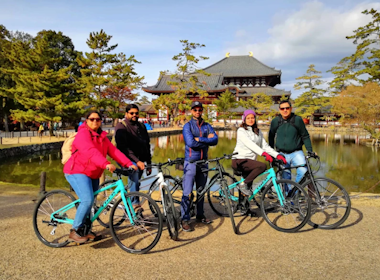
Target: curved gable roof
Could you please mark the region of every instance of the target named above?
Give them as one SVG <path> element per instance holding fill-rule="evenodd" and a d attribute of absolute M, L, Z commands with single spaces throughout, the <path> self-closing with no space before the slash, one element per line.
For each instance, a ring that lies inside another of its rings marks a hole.
<path fill-rule="evenodd" d="M 223 73 L 223 77 L 247 77 L 270 76 L 281 76 L 281 70 L 277 70 L 264 64 L 252 56 L 229 56 L 231 57 L 226 57 L 210 66 L 203 69 L 205 71 L 209 73 Z"/>

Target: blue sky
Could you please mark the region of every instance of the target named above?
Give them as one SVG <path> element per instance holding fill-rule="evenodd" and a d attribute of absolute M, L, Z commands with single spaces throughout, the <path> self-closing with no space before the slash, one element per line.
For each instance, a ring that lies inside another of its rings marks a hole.
<path fill-rule="evenodd" d="M 102 29 L 108 34 L 113 36 L 111 43 L 118 44 L 117 52 L 123 52 L 128 55 L 134 54 L 143 64 L 137 66 L 138 75 L 145 76 L 145 82 L 149 85 L 155 84 L 160 71 L 165 70 L 175 71 L 175 63 L 170 59 L 181 51 L 179 40 L 183 39 L 207 45 L 195 54 L 209 56 L 208 60 L 199 65 L 205 67 L 222 59 L 228 51 L 232 55 L 247 55 L 251 50 L 257 59 L 270 66 L 282 70 L 282 84 L 275 87 L 292 91 L 292 98 L 297 97 L 302 92 L 293 90 L 295 79 L 305 73 L 309 64 L 313 63 L 326 80 L 331 80 L 331 74 L 326 72 L 342 58 L 353 53 L 356 45 L 344 38 L 358 27 L 367 24 L 372 18 L 360 14 L 364 9 L 371 8 L 380 9 L 380 3 L 367 1 L 336 0 L 322 1 L 275 0 L 269 1 L 244 0 L 226 1 L 222 0 L 216 1 L 115 1 L 32 1 L 2 0 L 0 8 L 0 24 L 5 25 L 8 30 L 28 32 L 32 35 L 43 29 L 61 31 L 72 39 L 76 49 L 83 52 L 88 51 L 86 40 L 91 32 Z"/>

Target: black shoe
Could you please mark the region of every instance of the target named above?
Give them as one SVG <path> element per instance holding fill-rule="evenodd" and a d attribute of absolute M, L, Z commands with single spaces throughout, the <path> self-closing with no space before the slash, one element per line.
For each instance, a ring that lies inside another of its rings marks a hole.
<path fill-rule="evenodd" d="M 189 221 L 185 220 L 182 220 L 181 222 L 181 226 L 182 230 L 186 232 L 190 232 L 193 231 L 192 227 L 190 226 Z"/>
<path fill-rule="evenodd" d="M 213 221 L 209 219 L 207 219 L 204 215 L 202 216 L 198 216 L 196 217 L 196 221 L 204 224 L 211 224 Z"/>

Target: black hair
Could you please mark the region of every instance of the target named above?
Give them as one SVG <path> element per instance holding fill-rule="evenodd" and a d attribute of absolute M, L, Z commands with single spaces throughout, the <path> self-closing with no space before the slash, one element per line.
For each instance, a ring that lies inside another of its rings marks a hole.
<path fill-rule="evenodd" d="M 94 113 L 98 114 L 99 118 L 102 118 L 102 115 L 100 114 L 101 113 L 95 110 L 92 110 L 88 112 L 85 116 L 86 119 L 88 119 L 90 115 Z"/>
<path fill-rule="evenodd" d="M 256 135 L 259 135 L 259 128 L 258 130 L 256 115 L 254 116 L 255 118 L 255 123 L 251 126 L 253 131 Z M 241 127 L 243 127 L 246 131 L 248 127 L 249 126 L 245 123 L 245 119 L 240 126 Z"/>
<path fill-rule="evenodd" d="M 133 104 L 128 104 L 126 107 L 126 112 L 128 112 L 133 108 L 138 110 L 139 112 L 139 107 L 137 105 Z"/>
<path fill-rule="evenodd" d="M 94 113 L 98 114 L 99 118 L 102 119 L 102 115 L 100 114 L 101 113 L 95 110 L 92 110 L 88 112 L 85 116 L 86 120 L 88 119 L 90 115 Z M 100 135 L 102 132 L 102 130 L 101 125 L 96 132 Z M 91 135 L 92 137 L 92 134 Z"/>
<path fill-rule="evenodd" d="M 285 103 L 288 103 L 291 108 L 292 106 L 292 105 L 289 99 L 285 99 L 287 100 L 282 100 L 279 104 L 279 106 Z"/>

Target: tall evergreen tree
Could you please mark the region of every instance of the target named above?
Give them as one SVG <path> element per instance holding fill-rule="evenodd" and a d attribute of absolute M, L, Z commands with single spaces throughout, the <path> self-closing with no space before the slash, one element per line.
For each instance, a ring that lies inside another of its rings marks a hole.
<path fill-rule="evenodd" d="M 44 36 L 40 36 L 35 39 L 33 47 L 27 42 L 18 41 L 12 43 L 10 48 L 4 51 L 5 56 L 13 65 L 13 69 L 4 69 L 2 72 L 12 76 L 16 86 L 9 88 L 1 88 L 1 90 L 13 95 L 15 100 L 26 108 L 23 110 L 12 110 L 12 116 L 19 121 L 29 121 L 50 122 L 50 131 L 52 135 L 52 127 L 51 122 L 61 120 L 61 116 L 65 111 L 75 107 L 78 109 L 85 107 L 82 101 L 72 102 L 71 93 L 75 90 L 76 84 L 69 82 L 72 77 L 72 65 L 55 70 L 55 67 L 62 61 L 62 57 L 54 58 L 55 49 L 50 47 L 48 38 Z"/>
<path fill-rule="evenodd" d="M 92 105 L 98 109 L 102 108 L 105 109 L 109 103 L 108 99 L 102 98 L 103 93 L 105 89 L 109 85 L 111 74 L 112 65 L 117 62 L 117 54 L 111 53 L 116 49 L 118 45 L 110 45 L 111 36 L 106 34 L 102 29 L 100 32 L 92 32 L 86 42 L 88 46 L 92 51 L 88 53 L 86 52 L 84 56 L 78 56 L 78 62 L 82 69 L 80 70 L 82 75 L 79 81 L 81 85 L 79 91 L 91 99 Z"/>
<path fill-rule="evenodd" d="M 307 73 L 302 76 L 295 79 L 300 81 L 294 85 L 294 90 L 305 90 L 295 101 L 295 105 L 297 108 L 296 113 L 305 118 L 310 116 L 310 124 L 313 124 L 314 120 L 313 115 L 314 112 L 329 104 L 329 99 L 325 96 L 326 90 L 319 88 L 324 82 L 321 80 L 322 76 L 318 75 L 322 72 L 316 70 L 314 64 L 310 64 L 306 72 Z"/>

